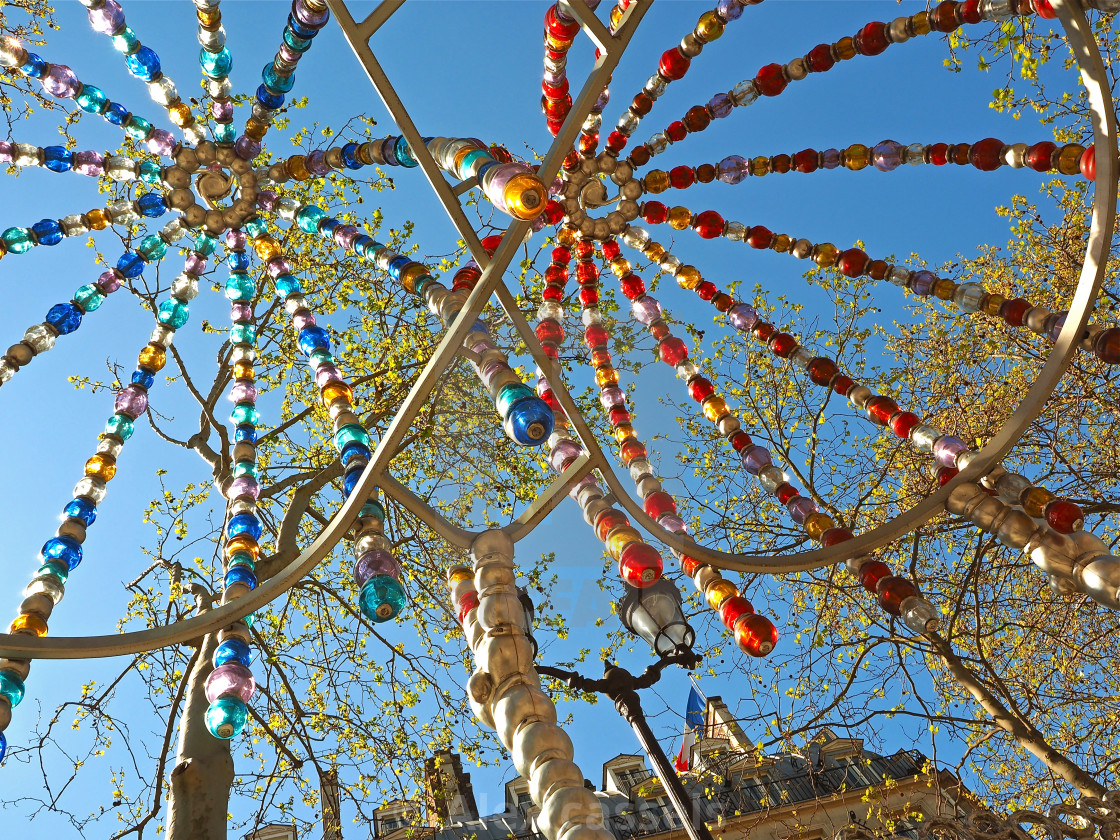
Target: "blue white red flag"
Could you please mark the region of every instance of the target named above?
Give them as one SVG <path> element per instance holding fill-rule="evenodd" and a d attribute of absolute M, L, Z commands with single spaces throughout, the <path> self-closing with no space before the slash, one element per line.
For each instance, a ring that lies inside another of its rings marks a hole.
<path fill-rule="evenodd" d="M 684 772 L 690 769 L 690 758 L 692 748 L 696 743 L 704 722 L 705 699 L 693 685 L 690 690 L 685 718 L 684 735 L 680 751 L 674 763 L 677 772 Z"/>

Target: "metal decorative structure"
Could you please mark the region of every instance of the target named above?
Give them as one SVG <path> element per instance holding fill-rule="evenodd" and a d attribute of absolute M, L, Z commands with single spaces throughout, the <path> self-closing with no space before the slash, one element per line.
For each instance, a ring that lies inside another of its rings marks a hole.
<path fill-rule="evenodd" d="M 195 0 L 211 122 L 201 126 L 115 0 L 83 0 L 93 29 L 109 37 L 178 133 L 156 127 L 73 74 L 9 39 L 0 44 L 0 67 L 41 82 L 45 93 L 103 117 L 164 162 L 3 141 L 0 162 L 147 184 L 141 198 L 0 233 L 0 270 L 31 250 L 123 222 L 175 216 L 35 325 L 0 360 L 0 386 L 69 334 L 112 293 L 186 241 L 187 257 L 90 460 L 8 633 L 0 641 L 0 758 L 11 710 L 22 697 L 31 659 L 111 656 L 143 652 L 218 632 L 207 724 L 218 738 L 240 733 L 255 686 L 245 617 L 294 585 L 350 533 L 363 613 L 376 622 L 393 619 L 406 604 L 398 567 L 385 537 L 382 492 L 474 558 L 473 569 L 456 568 L 449 576 L 455 608 L 477 662 L 467 690 L 476 716 L 497 731 L 542 809 L 541 829 L 549 840 L 591 840 L 607 831 L 533 666 L 531 623 L 517 594 L 512 545 L 538 527 L 567 494 L 575 498 L 630 588 L 654 587 L 664 571 L 661 556 L 636 527 L 666 545 L 747 654 L 766 655 L 777 632 L 720 572 L 784 573 L 844 563 L 883 608 L 920 634 L 936 629 L 936 612 L 907 580 L 870 555 L 948 508 L 1025 553 L 1063 589 L 1120 609 L 1120 562 L 1084 526 L 1078 507 L 998 465 L 1040 411 L 1076 352 L 1094 353 L 1106 363 L 1120 363 L 1120 328 L 1090 324 L 1114 226 L 1117 197 L 1117 130 L 1106 75 L 1084 9 L 1116 12 L 1119 0 L 947 0 L 920 14 L 866 24 L 855 34 L 762 70 L 623 153 L 656 100 L 727 27 L 761 0 L 721 0 L 671 49 L 598 149 L 609 81 L 650 2 L 618 0 L 605 23 L 596 15 L 597 0 L 564 0 L 546 8 L 543 107 L 553 139 L 538 167 L 515 161 L 505 150 L 467 139 L 423 136 L 369 45 L 404 1 L 385 0 L 359 21 L 345 0 L 294 0 L 274 62 L 265 67 L 242 133 L 235 130 L 230 65 L 218 0 Z M 47 623 L 82 555 L 82 545 L 176 331 L 186 323 L 201 275 L 220 245 L 229 269 L 235 439 L 223 551 L 226 563 L 222 606 L 173 625 L 120 634 L 74 638 L 47 637 Z M 1076 292 L 1064 313 L 878 260 L 858 248 L 844 250 L 658 201 L 653 196 L 699 183 L 797 171 L 951 163 L 988 171 L 1004 166 L 1096 178 L 1091 224 Z M 1076 57 L 1092 112 L 1094 144 L 902 144 L 892 141 L 748 160 L 735 156 L 696 167 L 646 168 L 669 144 L 845 60 L 876 55 L 916 37 L 999 23 L 1014 16 L 1037 15 L 1061 26 Z M 1053 345 L 1040 372 L 1000 431 L 979 450 L 933 427 L 779 330 L 670 253 L 644 225 L 664 224 L 708 238 L 722 237 L 939 298 L 963 311 L 1031 330 Z M 791 485 L 771 453 L 750 439 L 622 254 L 632 248 L 725 314 L 729 324 L 915 447 L 941 465 L 940 489 L 874 530 L 856 535 L 838 525 Z M 780 557 L 726 553 L 692 541 L 639 441 L 609 352 L 609 323 L 599 307 L 599 260 L 610 268 L 640 323 L 741 462 L 821 547 Z M 255 286 L 247 272 L 254 254 L 272 280 L 330 413 L 348 499 L 314 541 L 276 574 L 258 582 L 255 572 L 262 529 L 256 506 Z M 353 408 L 352 392 L 274 232 L 280 220 L 370 262 L 440 319 L 445 332 L 379 441 L 373 441 Z M 519 517 L 502 529 L 476 533 L 446 519 L 391 476 L 393 457 L 445 372 L 459 355 L 470 359 L 513 441 L 543 447 L 557 476 Z M 424 267 L 319 209 L 286 197 L 283 184 L 372 166 L 418 168 L 435 192 L 471 255 L 448 289 Z M 352 143 L 255 167 L 267 131 L 294 84 L 296 66 L 333 15 L 401 133 L 376 142 Z M 569 393 L 557 360 L 573 258 L 587 346 L 621 461 L 641 498 L 632 496 Z M 557 244 L 544 277 L 536 326 L 527 322 L 503 278 L 522 242 L 545 225 L 554 225 Z M 536 390 L 521 381 L 478 317 L 495 299 L 539 366 Z M 475 188 L 511 219 L 501 237 L 480 238 L 461 202 Z M 594 62 L 577 95 L 569 94 L 567 50 L 582 32 L 596 47 Z"/>

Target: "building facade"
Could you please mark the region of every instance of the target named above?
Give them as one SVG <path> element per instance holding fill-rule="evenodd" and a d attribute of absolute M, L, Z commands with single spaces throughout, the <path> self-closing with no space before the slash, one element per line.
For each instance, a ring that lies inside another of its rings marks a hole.
<path fill-rule="evenodd" d="M 893 834 L 912 835 L 917 824 L 934 817 L 961 817 L 973 809 L 971 796 L 951 773 L 931 769 L 922 753 L 903 750 L 886 757 L 866 751 L 861 740 L 841 737 L 823 728 L 803 752 L 760 756 L 719 697 L 707 700 L 703 726 L 689 757 L 691 769 L 681 776 L 716 840 L 826 840 L 842 829 L 854 825 L 884 837 Z M 426 762 L 426 802 L 398 800 L 384 804 L 375 814 L 375 836 L 381 840 L 544 840 L 535 827 L 536 812 L 526 779 L 518 778 L 506 784 L 503 811 L 480 816 L 470 779 L 455 754 L 444 751 Z M 618 840 L 688 840 L 682 824 L 656 775 L 648 768 L 644 755 L 622 754 L 605 763 L 598 785 L 586 782 L 603 804 L 607 826 Z"/>

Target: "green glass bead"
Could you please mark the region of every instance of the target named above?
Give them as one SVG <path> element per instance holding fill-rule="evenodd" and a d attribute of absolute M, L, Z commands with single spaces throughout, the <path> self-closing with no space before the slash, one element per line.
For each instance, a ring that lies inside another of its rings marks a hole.
<path fill-rule="evenodd" d="M 256 333 L 256 325 L 247 323 L 236 323 L 231 326 L 229 333 L 229 339 L 232 344 L 242 344 L 255 345 L 257 336 Z"/>
<path fill-rule="evenodd" d="M 164 301 L 160 304 L 157 315 L 157 319 L 160 323 L 165 325 L 174 329 L 178 329 L 184 325 L 189 319 L 189 307 L 187 303 L 174 299 Z"/>
<path fill-rule="evenodd" d="M 307 233 L 312 234 L 318 233 L 319 225 L 322 219 L 327 217 L 326 212 L 317 207 L 309 206 L 301 209 L 296 215 L 296 220 L 298 225 L 301 230 Z"/>
<path fill-rule="evenodd" d="M 102 90 L 92 85 L 84 84 L 79 94 L 75 97 L 75 101 L 79 108 L 87 113 L 102 114 L 107 108 L 109 104 L 109 100 Z"/>
<path fill-rule="evenodd" d="M 94 284 L 88 284 L 81 287 L 75 292 L 74 301 L 80 306 L 83 311 L 88 312 L 94 311 L 100 307 L 104 301 L 106 296 Z"/>
<path fill-rule="evenodd" d="M 244 222 L 243 227 L 247 235 L 251 238 L 257 238 L 264 235 L 268 232 L 267 227 L 267 222 L 258 216 L 256 216 Z"/>
<path fill-rule="evenodd" d="M 243 551 L 237 551 L 227 561 L 227 567 L 241 566 L 249 568 L 251 570 L 255 570 L 255 563 L 251 554 Z"/>
<path fill-rule="evenodd" d="M 213 254 L 217 247 L 219 239 L 204 232 L 201 232 L 195 235 L 195 248 L 201 255 L 208 256 Z"/>
<path fill-rule="evenodd" d="M 337 431 L 335 437 L 336 448 L 340 450 L 349 443 L 356 442 L 362 444 L 368 448 L 370 441 L 369 435 L 365 428 L 357 424 L 346 424 Z"/>
<path fill-rule="evenodd" d="M 225 295 L 229 300 L 237 302 L 247 302 L 252 300 L 257 291 L 256 284 L 249 275 L 241 272 L 230 272 L 225 287 Z"/>
<path fill-rule="evenodd" d="M 135 140 L 142 141 L 147 139 L 153 128 L 150 122 L 134 114 L 132 114 L 124 127 L 125 134 Z"/>
<path fill-rule="evenodd" d="M 239 425 L 257 425 L 260 421 L 260 413 L 253 404 L 242 403 L 235 406 L 230 416 L 231 423 L 236 426 Z"/>
<path fill-rule="evenodd" d="M 118 413 L 110 417 L 105 426 L 105 433 L 119 437 L 122 441 L 126 441 L 134 434 L 134 421 L 126 415 Z"/>
<path fill-rule="evenodd" d="M 131 28 L 126 26 L 123 31 L 110 37 L 114 47 L 123 54 L 127 55 L 133 53 L 141 46 L 140 42 Z"/>
<path fill-rule="evenodd" d="M 2 240 L 8 252 L 15 254 L 22 254 L 34 247 L 35 243 L 33 232 L 28 228 L 16 227 L 12 227 L 5 230 L 0 235 L 0 240 Z"/>
<path fill-rule="evenodd" d="M 152 234 L 145 237 L 141 242 L 137 250 L 140 255 L 148 262 L 154 262 L 163 258 L 167 251 L 169 246 L 158 234 Z"/>

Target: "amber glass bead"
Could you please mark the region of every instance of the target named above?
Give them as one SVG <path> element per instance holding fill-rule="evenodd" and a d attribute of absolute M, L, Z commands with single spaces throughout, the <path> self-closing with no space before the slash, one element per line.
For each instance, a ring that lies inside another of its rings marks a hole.
<path fill-rule="evenodd" d="M 285 162 L 285 167 L 290 177 L 297 181 L 305 181 L 310 178 L 310 174 L 305 165 L 305 157 L 302 155 L 293 155 Z"/>
<path fill-rule="evenodd" d="M 610 258 L 609 267 L 616 277 L 622 278 L 631 273 L 632 267 L 629 261 L 621 257 Z"/>
<path fill-rule="evenodd" d="M 607 551 L 615 560 L 619 559 L 623 551 L 628 545 L 641 541 L 640 533 L 630 525 L 619 525 L 610 531 L 605 542 Z"/>
<path fill-rule="evenodd" d="M 1049 491 L 1043 488 L 1037 487 L 1030 487 L 1021 494 L 1020 501 L 1024 511 L 1031 517 L 1038 518 L 1043 516 L 1047 505 L 1055 499 L 1054 495 Z"/>
<path fill-rule="evenodd" d="M 691 108 L 687 111 L 682 121 L 684 126 L 691 132 L 697 132 L 705 130 L 709 125 L 711 121 L 711 117 L 708 112 L 706 107 L 697 105 Z"/>
<path fill-rule="evenodd" d="M 853 171 L 859 171 L 867 167 L 870 161 L 870 149 L 865 145 L 856 143 L 850 146 L 842 152 L 842 157 L 844 165 Z"/>
<path fill-rule="evenodd" d="M 682 206 L 675 206 L 669 210 L 668 217 L 669 224 L 673 229 L 682 230 L 689 227 L 691 223 L 692 217 L 691 211 Z"/>
<path fill-rule="evenodd" d="M 695 36 L 702 42 L 710 42 L 716 40 L 723 34 L 725 25 L 715 12 L 709 11 L 701 16 L 695 28 Z"/>
<path fill-rule="evenodd" d="M 792 238 L 785 234 L 778 234 L 773 237 L 770 247 L 772 251 L 780 253 L 788 252 L 792 244 Z"/>
<path fill-rule="evenodd" d="M 143 368 L 151 372 L 157 372 L 163 368 L 166 362 L 166 351 L 157 345 L 149 344 L 142 349 L 138 355 L 138 366 Z"/>
<path fill-rule="evenodd" d="M 839 371 L 837 364 L 832 360 L 826 357 L 815 357 L 809 364 L 807 370 L 810 380 L 816 384 L 822 386 L 828 386 Z"/>
<path fill-rule="evenodd" d="M 260 140 L 264 137 L 268 130 L 269 124 L 251 117 L 246 122 L 244 134 L 254 140 Z"/>
<path fill-rule="evenodd" d="M 650 111 L 652 107 L 653 101 L 647 94 L 643 92 L 635 96 L 630 106 L 630 110 L 640 117 L 647 115 Z"/>
<path fill-rule="evenodd" d="M 234 379 L 240 379 L 253 380 L 255 373 L 253 363 L 246 361 L 239 361 L 234 364 L 232 371 Z"/>
<path fill-rule="evenodd" d="M 601 348 L 596 348 L 591 351 L 591 365 L 596 369 L 610 367 L 612 359 L 609 351 Z"/>
<path fill-rule="evenodd" d="M 952 0 L 942 0 L 929 14 L 930 25 L 933 30 L 941 32 L 951 32 L 960 25 L 957 8 L 958 4 Z"/>
<path fill-rule="evenodd" d="M 721 604 L 727 599 L 738 595 L 738 589 L 734 583 L 724 578 L 718 578 L 711 583 L 705 591 L 705 599 L 710 607 L 714 610 L 719 610 Z"/>
<path fill-rule="evenodd" d="M 885 396 L 879 395 L 870 399 L 867 404 L 866 408 L 869 418 L 876 424 L 882 426 L 886 426 L 894 414 L 898 412 L 898 407 L 894 400 Z"/>
<path fill-rule="evenodd" d="M 768 157 L 763 156 L 759 156 L 752 159 L 750 163 L 750 171 L 752 176 L 761 177 L 769 173 L 770 169 L 770 161 Z"/>
<path fill-rule="evenodd" d="M 211 9 L 196 8 L 197 19 L 203 27 L 211 31 L 221 22 L 221 13 L 219 8 L 216 6 Z"/>
<path fill-rule="evenodd" d="M 706 399 L 702 405 L 702 410 L 705 417 L 710 421 L 714 423 L 729 413 L 726 402 L 721 396 L 713 396 Z"/>
<path fill-rule="evenodd" d="M 88 211 L 85 215 L 91 229 L 96 230 L 103 230 L 109 225 L 110 221 L 109 215 L 106 210 L 100 208 L 96 208 Z"/>
<path fill-rule="evenodd" d="M 649 194 L 659 194 L 667 190 L 670 185 L 670 180 L 669 173 L 662 170 L 651 170 L 645 177 L 642 182 L 645 192 Z"/>
<path fill-rule="evenodd" d="M 620 444 L 629 439 L 636 438 L 636 433 L 632 425 L 623 423 L 614 428 L 613 434 L 617 442 Z"/>
<path fill-rule="evenodd" d="M 901 605 L 904 600 L 917 594 L 917 590 L 913 583 L 903 577 L 891 576 L 881 580 L 878 587 L 878 602 L 883 609 L 890 614 L 896 616 L 901 614 Z"/>
<path fill-rule="evenodd" d="M 791 353 L 797 348 L 798 343 L 794 337 L 788 334 L 779 332 L 771 338 L 769 343 L 771 351 L 776 355 L 782 358 L 788 358 Z"/>
<path fill-rule="evenodd" d="M 818 539 L 824 532 L 830 529 L 834 526 L 834 522 L 831 517 L 826 514 L 817 512 L 809 515 L 803 524 L 804 529 L 809 536 L 814 539 Z"/>
<path fill-rule="evenodd" d="M 940 278 L 934 285 L 932 291 L 934 296 L 943 300 L 951 300 L 957 288 L 957 284 L 949 278 Z"/>
<path fill-rule="evenodd" d="M 228 540 L 224 547 L 224 554 L 227 559 L 233 556 L 235 553 L 243 551 L 251 554 L 254 562 L 258 560 L 260 552 L 260 547 L 256 540 L 246 534 L 241 534 Z"/>
<path fill-rule="evenodd" d="M 43 637 L 47 635 L 48 629 L 46 621 L 36 614 L 22 614 L 12 621 L 8 632 L 11 634 L 19 634 L 34 635 L 39 637 Z"/>
<path fill-rule="evenodd" d="M 676 280 L 679 286 L 689 290 L 696 289 L 702 281 L 702 277 L 698 269 L 691 265 L 684 265 L 679 268 L 676 275 Z"/>
<path fill-rule="evenodd" d="M 772 336 L 776 333 L 775 327 L 767 322 L 760 322 L 752 329 L 752 333 L 756 339 L 762 342 L 768 342 Z"/>
<path fill-rule="evenodd" d="M 830 243 L 824 243 L 814 246 L 812 252 L 812 259 L 820 268 L 827 268 L 835 265 L 839 257 L 839 249 L 834 245 Z"/>
<path fill-rule="evenodd" d="M 254 241 L 253 246 L 255 252 L 259 259 L 266 262 L 282 254 L 282 247 L 270 236 L 265 236 Z"/>
<path fill-rule="evenodd" d="M 321 397 L 324 405 L 328 406 L 340 398 L 344 398 L 346 402 L 351 403 L 353 396 L 352 389 L 346 382 L 332 382 L 322 388 Z"/>
<path fill-rule="evenodd" d="M 888 271 L 888 266 L 886 262 L 882 260 L 874 260 L 867 266 L 867 273 L 873 280 L 880 281 L 886 278 Z"/>
<path fill-rule="evenodd" d="M 1057 168 L 1060 173 L 1066 175 L 1074 175 L 1079 174 L 1081 170 L 1080 165 L 1081 158 L 1085 151 L 1083 146 L 1076 144 L 1066 144 L 1059 151 L 1057 157 Z"/>
<path fill-rule="evenodd" d="M 1001 307 L 1000 314 L 1004 319 L 1007 324 L 1018 327 L 1023 325 L 1025 316 L 1031 307 L 1029 302 L 1021 298 L 1007 300 Z"/>
<path fill-rule="evenodd" d="M 835 63 L 830 45 L 826 44 L 820 44 L 810 50 L 806 57 L 806 63 L 810 72 L 824 72 L 832 68 Z"/>
<path fill-rule="evenodd" d="M 647 458 L 648 454 L 646 447 L 640 442 L 636 440 L 631 440 L 620 446 L 620 456 L 624 463 L 628 464 L 634 460 Z"/>
<path fill-rule="evenodd" d="M 770 165 L 771 171 L 780 174 L 785 174 L 789 172 L 791 168 L 791 156 L 784 154 L 780 154 L 771 158 Z"/>
<path fill-rule="evenodd" d="M 911 16 L 910 20 L 911 28 L 916 35 L 921 35 L 928 34 L 931 30 L 928 12 L 923 11 Z"/>
<path fill-rule="evenodd" d="M 658 68 L 659 73 L 666 79 L 670 81 L 681 79 L 686 73 L 690 65 L 690 59 L 681 54 L 678 48 L 674 47 L 664 53 L 661 57 Z"/>
<path fill-rule="evenodd" d="M 168 106 L 168 113 L 171 120 L 176 126 L 183 127 L 189 126 L 194 121 L 189 106 L 185 103 L 181 101 Z"/>
<path fill-rule="evenodd" d="M 742 617 L 736 624 L 734 630 L 737 645 L 748 655 L 759 657 L 765 656 L 771 652 L 776 644 L 778 637 L 777 629 L 768 619 L 756 613 Z"/>
<path fill-rule="evenodd" d="M 715 180 L 717 173 L 716 167 L 711 164 L 700 164 L 695 169 L 695 176 L 698 183 L 710 183 Z"/>
<path fill-rule="evenodd" d="M 728 312 L 735 304 L 735 300 L 729 295 L 719 292 L 713 296 L 711 303 L 720 312 Z"/>
<path fill-rule="evenodd" d="M 617 370 L 610 368 L 601 368 L 596 370 L 595 377 L 596 383 L 600 388 L 607 387 L 618 384 L 619 376 Z"/>
<path fill-rule="evenodd" d="M 1047 523 L 1058 532 L 1068 534 L 1081 529 L 1084 524 L 1084 515 L 1080 507 L 1070 502 L 1060 499 L 1055 499 L 1047 505 L 1044 512 Z"/>
<path fill-rule="evenodd" d="M 1101 331 L 1094 340 L 1093 347 L 1093 352 L 1099 359 L 1107 364 L 1115 364 L 1120 363 L 1120 328 L 1113 327 Z"/>
<path fill-rule="evenodd" d="M 576 230 L 569 226 L 562 227 L 557 235 L 557 240 L 559 244 L 568 248 L 574 247 L 578 241 L 578 234 Z"/>
<path fill-rule="evenodd" d="M 700 237 L 706 239 L 710 239 L 717 238 L 723 235 L 725 225 L 725 221 L 720 214 L 715 211 L 707 210 L 697 214 L 693 224 L 693 228 Z"/>
<path fill-rule="evenodd" d="M 773 238 L 772 231 L 760 225 L 750 228 L 747 238 L 747 242 L 752 248 L 759 249 L 764 249 L 768 248 Z"/>
<path fill-rule="evenodd" d="M 874 560 L 863 564 L 859 569 L 858 576 L 861 584 L 868 591 L 873 593 L 877 591 L 879 581 L 892 575 L 889 566 L 881 561 Z"/>
<path fill-rule="evenodd" d="M 628 519 L 622 512 L 615 509 L 610 509 L 599 516 L 595 523 L 595 528 L 596 534 L 600 540 L 605 542 L 610 531 L 618 527 L 631 525 Z"/>
<path fill-rule="evenodd" d="M 688 130 L 682 121 L 675 121 L 666 126 L 665 133 L 670 142 L 679 142 L 685 139 L 688 134 Z"/>
<path fill-rule="evenodd" d="M 84 468 L 85 475 L 97 477 L 105 481 L 109 481 L 115 476 L 117 468 L 114 458 L 108 455 L 102 454 L 96 454 L 88 459 Z"/>
<path fill-rule="evenodd" d="M 635 147 L 631 152 L 629 159 L 634 166 L 642 166 L 649 162 L 651 155 L 647 146 L 641 145 Z"/>
<path fill-rule="evenodd" d="M 858 277 L 865 273 L 867 266 L 870 261 L 866 253 L 859 249 L 854 248 L 846 250 L 840 254 L 837 264 L 843 274 L 849 277 Z"/>
<path fill-rule="evenodd" d="M 678 189 L 684 189 L 695 183 L 695 174 L 692 168 L 688 166 L 683 165 L 672 168 L 668 173 L 669 181 L 673 188 Z"/>
<path fill-rule="evenodd" d="M 980 308 L 987 314 L 999 317 L 1002 307 L 1006 300 L 1003 296 L 996 293 L 986 294 Z"/>
<path fill-rule="evenodd" d="M 776 96 L 783 92 L 788 84 L 782 65 L 774 63 L 760 68 L 754 80 L 755 85 L 761 95 L 768 96 Z"/>
<path fill-rule="evenodd" d="M 855 57 L 857 54 L 853 38 L 849 37 L 845 37 L 837 41 L 833 46 L 833 52 L 838 60 L 849 60 Z"/>
<path fill-rule="evenodd" d="M 659 243 L 653 242 L 643 252 L 644 256 L 653 261 L 658 262 L 663 259 L 667 252 L 663 246 Z"/>

